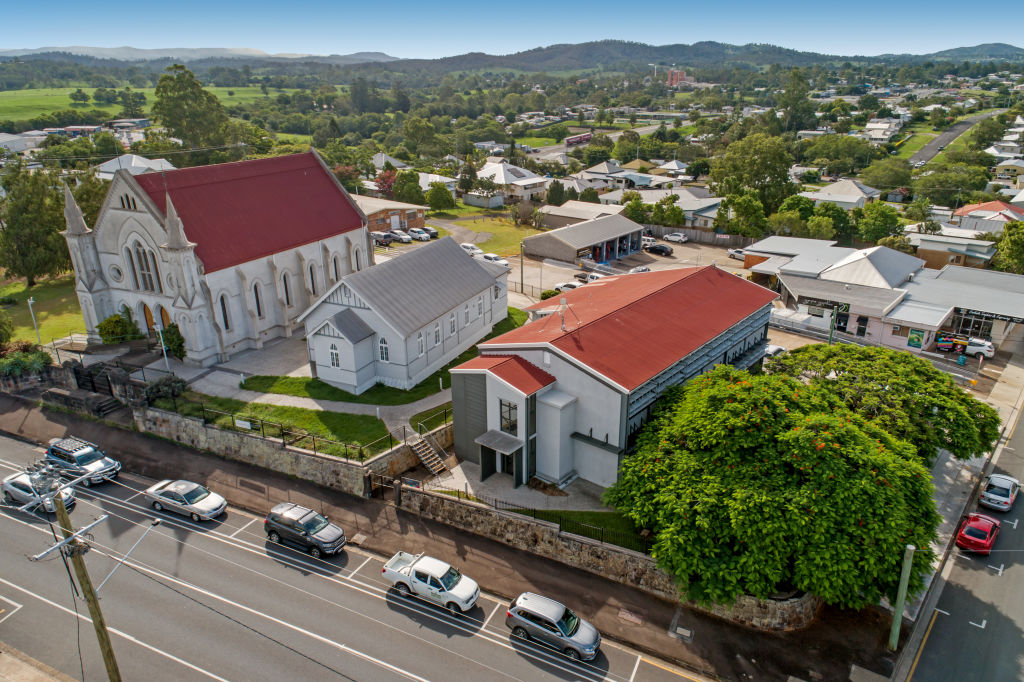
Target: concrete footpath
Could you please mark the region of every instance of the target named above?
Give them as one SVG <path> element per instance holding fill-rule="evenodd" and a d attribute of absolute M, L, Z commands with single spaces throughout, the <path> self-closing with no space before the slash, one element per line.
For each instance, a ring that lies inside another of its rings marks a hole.
<path fill-rule="evenodd" d="M 72 682 L 72 678 L 0 641 L 0 682 Z"/>
<path fill-rule="evenodd" d="M 360 547 L 387 557 L 400 549 L 448 558 L 478 580 L 485 591 L 511 599 L 525 590 L 549 594 L 568 603 L 600 629 L 604 636 L 707 676 L 730 680 L 848 680 L 852 665 L 883 673 L 890 671 L 892 660 L 885 647 L 890 617 L 879 608 L 851 611 L 825 607 L 814 626 L 802 632 L 766 633 L 750 630 L 651 596 L 617 582 L 577 570 L 450 527 L 425 520 L 380 501 L 357 498 L 271 472 L 207 454 L 177 444 L 60 411 L 46 409 L 10 395 L 0 394 L 0 431 L 39 443 L 72 433 L 103 444 L 131 472 L 155 478 L 185 478 L 206 483 L 224 495 L 234 505 L 262 515 L 279 501 L 293 501 L 325 512 L 342 525 L 349 536 L 365 535 Z M 691 631 L 693 641 L 686 642 L 668 633 L 676 626 Z"/>

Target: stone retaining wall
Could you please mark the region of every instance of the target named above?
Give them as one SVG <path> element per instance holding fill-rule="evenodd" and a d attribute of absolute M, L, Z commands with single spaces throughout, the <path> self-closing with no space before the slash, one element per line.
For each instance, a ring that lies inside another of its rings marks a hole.
<path fill-rule="evenodd" d="M 133 411 L 134 422 L 140 431 L 147 432 L 234 460 L 261 467 L 358 496 L 366 496 L 365 478 L 368 472 L 395 478 L 419 464 L 415 453 L 403 443 L 388 451 L 361 462 L 282 445 L 278 442 L 245 433 L 204 425 L 202 420 L 155 408 L 134 406 Z"/>
<path fill-rule="evenodd" d="M 462 529 L 606 578 L 638 589 L 671 602 L 681 603 L 674 579 L 659 568 L 650 556 L 588 538 L 560 531 L 558 525 L 444 495 L 403 485 L 400 501 L 401 508 L 432 520 Z M 762 600 L 743 596 L 730 606 L 702 606 L 688 601 L 685 606 L 734 622 L 762 630 L 793 630 L 805 628 L 813 622 L 821 605 L 820 600 L 811 594 L 787 600 Z"/>
<path fill-rule="evenodd" d="M 23 375 L 19 377 L 9 376 L 0 377 L 0 392 L 15 394 L 29 389 L 49 387 L 70 388 L 77 388 L 69 369 L 59 366 L 51 365 L 43 368 L 41 372 Z"/>

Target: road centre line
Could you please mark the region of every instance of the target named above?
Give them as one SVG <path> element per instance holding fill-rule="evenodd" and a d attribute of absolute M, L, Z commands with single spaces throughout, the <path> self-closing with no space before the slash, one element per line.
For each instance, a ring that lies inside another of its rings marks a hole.
<path fill-rule="evenodd" d="M 253 518 L 244 525 L 226 537 L 233 538 L 247 528 L 258 519 Z"/>
<path fill-rule="evenodd" d="M 229 682 L 228 680 L 206 670 L 157 647 L 146 643 L 131 635 L 108 625 L 108 631 L 153 652 L 213 679 L 222 682 Z M 0 577 L 0 582 L 12 588 L 22 592 L 69 615 L 75 615 L 79 619 L 91 623 L 92 619 L 83 614 L 79 614 L 45 597 L 6 580 Z"/>
<path fill-rule="evenodd" d="M 354 576 L 367 564 L 374 558 L 369 556 L 357 567 L 350 572 L 347 578 L 351 579 Z"/>

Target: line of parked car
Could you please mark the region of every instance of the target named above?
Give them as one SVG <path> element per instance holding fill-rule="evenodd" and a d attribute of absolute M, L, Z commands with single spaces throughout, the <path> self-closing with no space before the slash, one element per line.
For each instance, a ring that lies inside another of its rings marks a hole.
<path fill-rule="evenodd" d="M 8 476 L 2 482 L 3 497 L 7 505 L 37 503 L 48 513 L 54 512 L 54 491 L 58 489 L 50 472 L 55 470 L 62 478 L 77 479 L 84 488 L 115 479 L 121 470 L 121 464 L 108 456 L 98 445 L 76 437 L 51 440 L 43 461 L 48 466 Z M 600 652 L 601 636 L 595 627 L 555 600 L 528 592 L 511 601 L 506 611 L 506 624 L 515 638 L 552 648 L 573 660 L 592 660 Z M 480 595 L 479 585 L 450 564 L 429 556 L 398 551 L 382 568 L 382 578 L 402 596 L 415 597 L 440 606 L 454 616 L 461 616 L 474 608 Z M 294 546 L 317 560 L 342 553 L 347 543 L 345 532 L 325 516 L 295 503 L 285 502 L 274 506 L 264 519 L 264 530 L 270 543 Z M 147 488 L 142 494 L 155 511 L 181 514 L 198 523 L 215 519 L 226 511 L 227 503 L 224 497 L 195 482 L 165 479 Z M 73 485 L 59 491 L 69 512 L 76 505 Z"/>
<path fill-rule="evenodd" d="M 428 241 L 439 236 L 437 230 L 429 226 L 423 227 L 412 227 L 407 230 L 395 229 L 388 231 L 372 231 L 369 233 L 376 246 L 388 246 L 393 243 L 410 243 L 413 241 Z"/>
<path fill-rule="evenodd" d="M 956 536 L 956 545 L 963 550 L 983 555 L 989 555 L 992 551 L 1000 530 L 1001 522 L 992 516 L 976 512 L 970 512 L 961 521 Z M 978 502 L 979 506 L 1006 513 L 1012 509 L 1020 490 L 1020 484 L 1017 479 L 1001 474 L 991 474 L 985 481 Z"/>
<path fill-rule="evenodd" d="M 509 261 L 497 254 L 488 252 L 487 254 L 481 249 L 470 242 L 460 243 L 460 247 L 470 255 L 476 258 L 499 265 L 507 268 L 511 268 Z"/>

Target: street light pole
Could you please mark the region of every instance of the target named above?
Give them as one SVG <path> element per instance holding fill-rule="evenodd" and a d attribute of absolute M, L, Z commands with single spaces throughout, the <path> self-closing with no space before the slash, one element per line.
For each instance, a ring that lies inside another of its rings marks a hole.
<path fill-rule="evenodd" d="M 33 309 L 34 299 L 33 297 L 28 297 L 27 302 L 30 312 L 30 314 L 37 337 L 38 344 L 42 346 L 41 338 L 36 320 Z"/>

